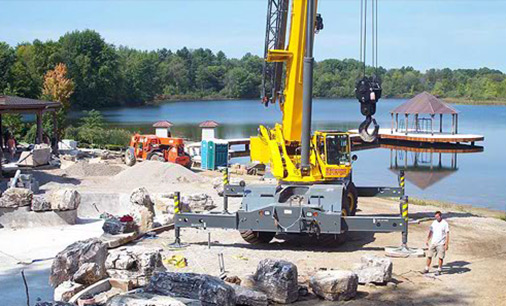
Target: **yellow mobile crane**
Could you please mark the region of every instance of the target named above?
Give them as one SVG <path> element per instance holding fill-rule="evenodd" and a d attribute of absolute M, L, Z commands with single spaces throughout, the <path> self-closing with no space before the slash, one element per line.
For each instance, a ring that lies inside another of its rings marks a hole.
<path fill-rule="evenodd" d="M 401 187 L 355 187 L 352 181 L 351 166 L 352 162 L 350 137 L 348 133 L 335 131 L 317 131 L 311 136 L 312 87 L 313 71 L 313 42 L 315 33 L 323 29 L 323 19 L 316 12 L 316 0 L 268 0 L 268 7 L 262 101 L 266 104 L 278 102 L 283 113 L 283 122 L 270 129 L 260 125 L 259 136 L 251 138 L 251 159 L 270 164 L 273 175 L 278 179 L 278 184 L 232 185 L 228 183 L 228 172 L 224 178 L 224 208 L 222 213 L 180 213 L 175 218 L 176 245 L 180 243 L 180 227 L 207 228 L 226 228 L 239 230 L 243 238 L 250 243 L 268 243 L 278 234 L 315 235 L 318 239 L 331 238 L 339 240 L 346 231 L 365 231 L 380 232 L 403 231 L 403 245 L 407 244 L 407 199 L 404 195 L 404 180 L 401 174 Z M 361 105 L 361 113 L 367 117 L 359 128 L 364 141 L 374 141 L 378 127 L 372 116 L 375 112 L 375 104 L 381 96 L 381 88 L 377 79 L 365 77 L 357 81 L 356 95 Z M 400 197 L 403 210 L 399 217 L 387 217 L 355 216 L 358 196 Z M 228 197 L 242 197 L 241 208 L 233 214 L 228 211 Z M 367 129 L 372 123 L 375 127 L 371 135 Z M 285 38 L 289 24 L 289 40 Z"/>

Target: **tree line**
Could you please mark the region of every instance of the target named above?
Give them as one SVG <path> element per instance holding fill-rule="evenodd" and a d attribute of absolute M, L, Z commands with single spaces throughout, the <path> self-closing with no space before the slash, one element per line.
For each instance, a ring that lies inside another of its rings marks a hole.
<path fill-rule="evenodd" d="M 145 51 L 109 44 L 94 30 L 68 32 L 55 41 L 22 43 L 14 47 L 0 41 L 0 93 L 31 98 L 43 98 L 44 75 L 61 63 L 67 67 L 67 76 L 73 83 L 73 91 L 68 104 L 75 109 L 95 109 L 118 106 L 135 106 L 159 100 L 178 99 L 259 98 L 261 81 L 263 58 L 248 53 L 239 59 L 229 58 L 221 51 L 215 53 L 208 49 L 191 49 Z M 476 69 L 432 69 L 422 72 L 409 67 L 391 69 L 366 67 L 367 75 L 374 73 L 382 79 L 383 97 L 409 97 L 422 91 L 428 91 L 442 98 L 459 98 L 471 100 L 506 100 L 506 75 L 500 71 L 486 68 Z M 314 77 L 314 96 L 331 98 L 354 97 L 355 82 L 362 74 L 363 68 L 361 63 L 352 59 L 328 59 L 316 63 Z"/>

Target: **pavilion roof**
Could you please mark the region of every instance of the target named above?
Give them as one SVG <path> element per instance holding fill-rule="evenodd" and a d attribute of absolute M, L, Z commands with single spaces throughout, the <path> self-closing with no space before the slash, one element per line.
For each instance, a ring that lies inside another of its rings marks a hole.
<path fill-rule="evenodd" d="M 35 99 L 26 98 L 15 96 L 0 95 L 0 111 L 4 113 L 13 112 L 33 112 L 49 110 L 55 110 L 61 108 L 61 103 Z"/>
<path fill-rule="evenodd" d="M 390 113 L 415 114 L 458 114 L 458 111 L 433 95 L 429 93 L 424 91 L 411 99 L 393 109 Z"/>

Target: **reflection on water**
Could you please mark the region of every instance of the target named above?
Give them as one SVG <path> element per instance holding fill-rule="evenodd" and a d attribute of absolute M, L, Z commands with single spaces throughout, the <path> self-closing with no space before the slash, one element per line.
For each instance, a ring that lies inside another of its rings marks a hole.
<path fill-rule="evenodd" d="M 412 196 L 506 210 L 506 189 L 504 183 L 506 164 L 504 160 L 506 127 L 506 106 L 455 105 L 460 112 L 459 132 L 485 135 L 483 146 L 470 152 L 459 150 L 453 152 L 446 148 L 438 148 L 439 152 L 432 148 L 418 148 L 426 151 L 417 151 L 413 148 L 397 148 L 384 144 L 379 147 L 356 151 L 359 159 L 354 165 L 354 179 L 358 185 L 390 185 L 397 186 L 397 170 L 404 169 L 411 172 L 407 176 L 407 194 Z M 282 115 L 277 104 L 265 109 L 258 101 L 206 101 L 204 102 L 175 102 L 152 106 L 110 109 L 103 112 L 104 116 L 110 125 L 144 133 L 153 133 L 152 123 L 161 120 L 169 120 L 176 125 L 171 129 L 174 135 L 193 140 L 200 140 L 201 132 L 197 124 L 206 120 L 214 120 L 221 124 L 216 130 L 218 138 L 245 138 L 257 134 L 259 123 L 273 127 L 275 122 L 280 122 Z M 351 99 L 325 100 L 315 99 L 313 111 L 313 130 L 343 130 L 356 129 L 363 119 L 360 113 L 358 103 Z M 382 127 L 390 127 L 390 116 L 389 111 L 406 100 L 384 99 L 378 105 L 376 118 Z M 74 118 L 79 117 L 80 113 L 74 113 Z"/>

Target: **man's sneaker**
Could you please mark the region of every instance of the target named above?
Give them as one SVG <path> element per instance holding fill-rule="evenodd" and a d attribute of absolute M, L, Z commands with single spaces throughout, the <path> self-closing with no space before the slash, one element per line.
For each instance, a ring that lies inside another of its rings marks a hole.
<path fill-rule="evenodd" d="M 429 269 L 427 268 L 426 268 L 423 270 L 423 274 L 425 274 L 429 273 Z"/>
<path fill-rule="evenodd" d="M 438 276 L 442 274 L 442 271 L 438 269 L 435 274 L 436 275 Z"/>

